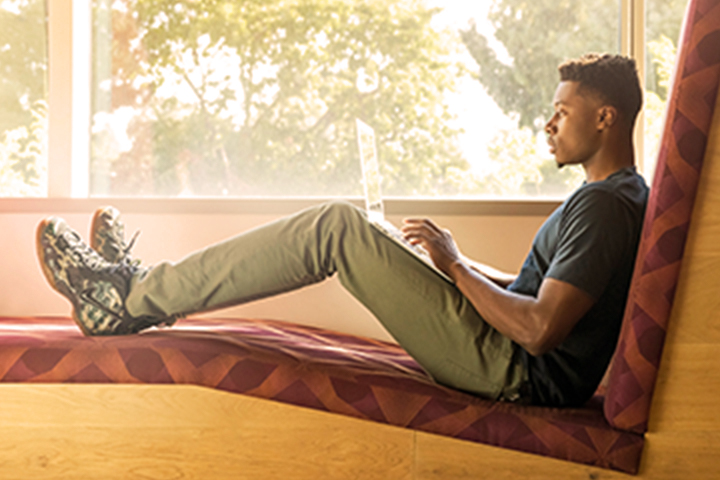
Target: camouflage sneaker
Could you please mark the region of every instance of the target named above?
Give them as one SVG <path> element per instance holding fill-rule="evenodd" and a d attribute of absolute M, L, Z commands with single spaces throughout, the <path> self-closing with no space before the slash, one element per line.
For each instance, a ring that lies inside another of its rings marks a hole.
<path fill-rule="evenodd" d="M 139 265 L 140 260 L 133 260 L 130 256 L 130 252 L 140 231 L 135 233 L 130 242 L 126 244 L 124 238 L 124 225 L 120 217 L 120 212 L 112 206 L 99 207 L 95 212 L 92 219 L 90 231 L 90 242 L 91 248 L 97 252 L 107 261 L 111 263 L 125 263 Z"/>
<path fill-rule="evenodd" d="M 78 234 L 61 219 L 54 217 L 41 221 L 38 227 L 36 246 L 39 259 L 43 271 L 51 286 L 70 301 L 73 307 L 73 318 L 85 335 L 115 335 L 135 333 L 152 326 L 174 324 L 175 318 L 132 317 L 125 308 L 125 300 L 129 290 L 130 280 L 137 271 L 137 266 L 124 262 L 113 264 L 106 261 L 84 243 Z"/>

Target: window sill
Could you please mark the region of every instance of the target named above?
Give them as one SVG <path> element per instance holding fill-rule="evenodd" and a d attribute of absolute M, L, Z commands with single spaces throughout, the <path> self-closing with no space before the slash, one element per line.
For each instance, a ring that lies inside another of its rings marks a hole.
<path fill-rule="evenodd" d="M 125 213 L 146 214 L 228 214 L 285 215 L 333 199 L 328 198 L 154 198 L 109 197 L 105 198 L 0 198 L 0 214 L 35 213 L 89 213 L 99 206 L 111 204 Z M 557 199 L 398 199 L 385 200 L 386 215 L 395 215 L 526 216 L 547 216 L 562 202 Z M 362 206 L 363 201 L 359 196 L 345 199 L 358 206 Z"/>

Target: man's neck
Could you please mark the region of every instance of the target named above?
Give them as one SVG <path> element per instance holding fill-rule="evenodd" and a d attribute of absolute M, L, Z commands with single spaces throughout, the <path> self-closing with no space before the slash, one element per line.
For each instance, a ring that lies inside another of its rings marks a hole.
<path fill-rule="evenodd" d="M 585 170 L 587 183 L 590 183 L 604 180 L 609 176 L 618 171 L 624 168 L 635 166 L 634 148 L 631 141 L 628 142 L 611 144 L 597 152 L 598 153 L 582 165 Z"/>

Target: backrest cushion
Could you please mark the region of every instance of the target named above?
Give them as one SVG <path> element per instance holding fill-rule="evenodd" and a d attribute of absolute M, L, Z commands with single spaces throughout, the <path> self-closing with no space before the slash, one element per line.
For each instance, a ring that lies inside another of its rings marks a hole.
<path fill-rule="evenodd" d="M 639 250 L 620 337 L 609 376 L 604 408 L 606 418 L 611 425 L 619 429 L 643 433 L 647 430 L 648 415 L 674 296 L 714 110 L 720 81 L 720 0 L 690 0 L 685 17 L 655 175 L 652 185 Z"/>

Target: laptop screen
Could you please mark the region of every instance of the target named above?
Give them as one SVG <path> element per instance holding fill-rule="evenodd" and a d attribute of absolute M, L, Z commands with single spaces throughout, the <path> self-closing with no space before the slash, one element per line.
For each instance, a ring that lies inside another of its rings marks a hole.
<path fill-rule="evenodd" d="M 381 190 L 381 180 L 376 149 L 375 136 L 374 131 L 371 127 L 360 120 L 356 119 L 359 149 L 361 162 L 367 214 L 370 221 L 384 221 L 384 211 Z"/>

